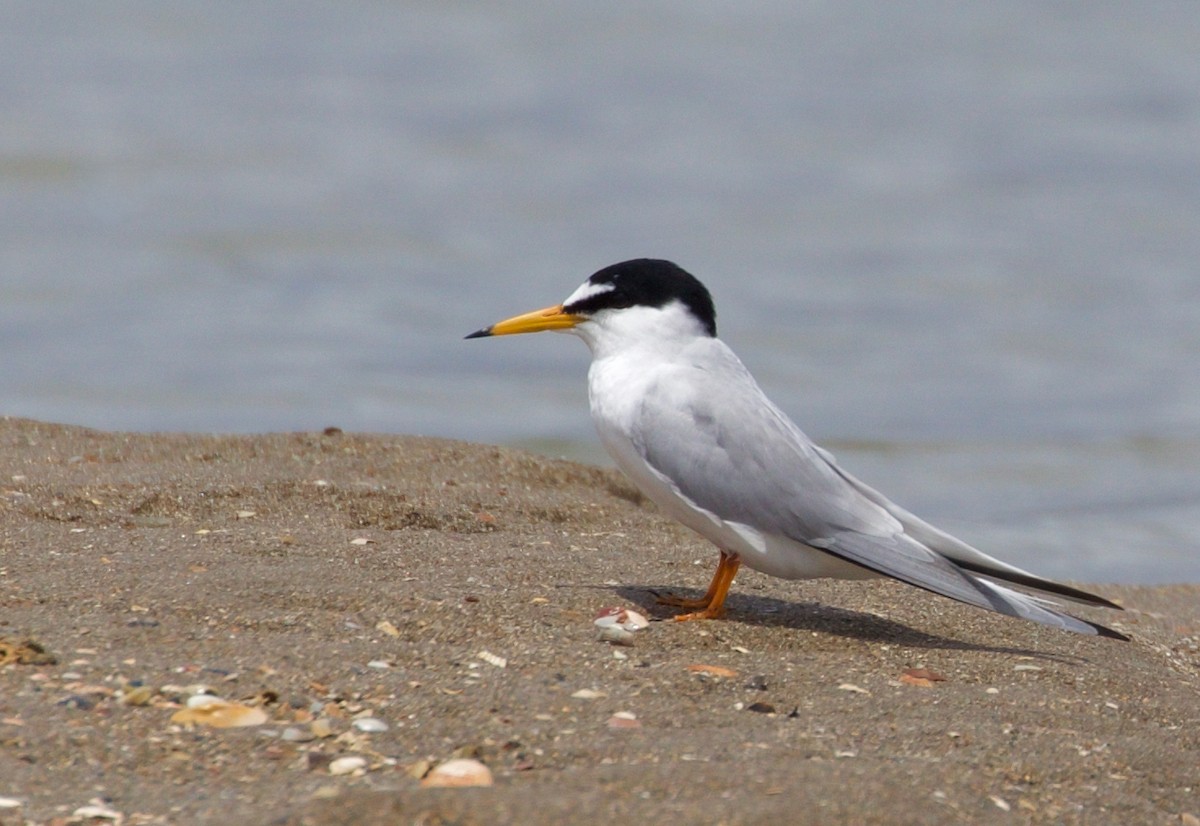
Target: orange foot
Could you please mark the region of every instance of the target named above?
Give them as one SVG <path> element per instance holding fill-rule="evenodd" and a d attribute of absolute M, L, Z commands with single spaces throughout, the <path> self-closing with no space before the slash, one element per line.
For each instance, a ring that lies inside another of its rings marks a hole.
<path fill-rule="evenodd" d="M 724 615 L 724 603 L 741 562 L 737 555 L 722 551 L 718 567 L 704 596 L 700 598 L 685 598 L 674 595 L 661 595 L 656 598 L 659 603 L 686 608 L 699 609 L 675 616 L 674 621 L 687 621 L 718 618 Z"/>

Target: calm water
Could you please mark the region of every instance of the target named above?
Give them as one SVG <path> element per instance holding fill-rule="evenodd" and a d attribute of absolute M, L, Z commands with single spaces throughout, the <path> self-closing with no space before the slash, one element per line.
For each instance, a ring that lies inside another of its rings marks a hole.
<path fill-rule="evenodd" d="M 1194 4 L 1040 4 L 756 3 L 751 10 L 718 3 L 242 3 L 166 4 L 150 1 L 95 4 L 0 3 L 0 412 L 118 429 L 228 431 L 343 429 L 436 435 L 519 445 L 602 462 L 586 414 L 583 344 L 560 335 L 465 343 L 460 336 L 502 316 L 559 301 L 599 266 L 642 254 L 673 258 L 702 278 L 716 295 L 721 332 L 783 407 L 851 469 L 910 507 L 1007 559 L 1053 576 L 1145 582 L 1200 580 L 1200 15 Z"/>

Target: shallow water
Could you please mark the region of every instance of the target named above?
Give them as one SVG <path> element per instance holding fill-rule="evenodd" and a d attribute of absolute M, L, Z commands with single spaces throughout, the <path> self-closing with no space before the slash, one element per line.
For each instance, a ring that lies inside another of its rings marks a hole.
<path fill-rule="evenodd" d="M 1111 1 L 1068 10 L 1032 3 L 905 8 L 883 3 L 755 5 L 526 3 L 501 7 L 432 3 L 165 6 L 148 2 L 0 7 L 0 353 L 0 412 L 115 429 L 235 431 L 324 428 L 419 433 L 527 446 L 602 462 L 586 416 L 584 347 L 564 336 L 463 343 L 461 336 L 502 316 L 559 301 L 597 267 L 640 254 L 674 258 L 706 282 L 717 299 L 721 331 L 775 400 L 860 477 L 989 551 L 1052 576 L 1146 582 L 1200 580 L 1200 274 L 1200 19 L 1187 4 L 1135 7 Z"/>

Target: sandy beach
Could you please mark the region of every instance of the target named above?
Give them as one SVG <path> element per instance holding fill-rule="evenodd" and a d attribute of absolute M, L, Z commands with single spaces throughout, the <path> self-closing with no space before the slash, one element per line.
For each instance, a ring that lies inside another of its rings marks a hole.
<path fill-rule="evenodd" d="M 673 824 L 840 823 L 1200 823 L 1200 586 L 1085 585 L 1125 606 L 1125 612 L 1078 611 L 1132 636 L 1130 643 L 1075 635 L 991 614 L 888 582 L 788 582 L 740 573 L 722 622 L 654 622 L 621 645 L 600 639 L 593 619 L 605 607 L 633 608 L 658 621 L 672 616 L 653 592 L 697 593 L 706 585 L 717 560 L 713 547 L 657 514 L 617 473 L 495 447 L 412 437 L 322 432 L 228 437 L 115 433 L 3 418 L 0 437 L 0 824 L 300 824 L 669 822 Z M 203 691 L 263 713 L 259 725 L 216 727 L 175 716 Z M 420 776 L 456 756 L 479 760 L 495 782 L 486 788 L 424 788 Z"/>

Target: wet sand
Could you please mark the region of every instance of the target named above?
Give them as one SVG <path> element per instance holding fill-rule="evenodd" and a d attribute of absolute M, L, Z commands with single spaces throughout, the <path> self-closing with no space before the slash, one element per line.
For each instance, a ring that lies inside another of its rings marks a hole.
<path fill-rule="evenodd" d="M 702 591 L 716 563 L 714 548 L 659 515 L 615 473 L 500 448 L 412 437 L 312 433 L 230 437 L 109 433 L 15 419 L 0 419 L 0 662 L 0 773 L 0 824 L 86 822 L 87 805 L 122 815 L 124 824 L 303 824 L 651 822 L 710 823 L 1200 823 L 1200 622 L 1200 586 L 1141 587 L 1088 585 L 1128 610 L 1079 612 L 1133 636 L 1127 643 L 1074 635 L 975 610 L 891 582 L 786 582 L 742 572 L 721 622 L 654 622 L 625 647 L 598 640 L 593 616 L 607 606 L 627 606 L 665 620 L 653 591 Z M 200 688 L 264 710 L 269 722 L 244 729 L 180 725 L 171 717 Z M 491 788 L 428 789 L 415 778 L 430 765 L 461 755 L 478 758 L 495 774 Z M 333 776 L 329 761 L 350 754 L 366 758 L 365 771 Z M 387 731 L 364 734 L 352 722 L 365 715 L 387 723 Z"/>

